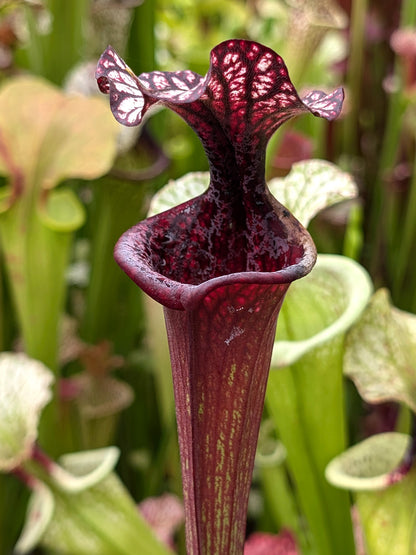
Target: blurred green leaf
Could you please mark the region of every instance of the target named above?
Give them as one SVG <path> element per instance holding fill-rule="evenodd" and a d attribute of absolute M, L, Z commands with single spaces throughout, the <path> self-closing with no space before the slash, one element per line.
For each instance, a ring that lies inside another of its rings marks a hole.
<path fill-rule="evenodd" d="M 103 99 L 69 96 L 64 95 L 60 90 L 42 79 L 31 77 L 21 77 L 8 80 L 0 91 L 0 173 L 10 177 L 14 186 L 23 189 L 13 191 L 18 195 L 31 190 L 50 189 L 65 178 L 76 177 L 91 179 L 97 177 L 108 171 L 112 164 L 115 152 L 118 129 Z M 19 185 L 15 181 L 18 170 L 20 175 Z"/>
<path fill-rule="evenodd" d="M 356 197 L 359 192 L 351 175 L 339 169 L 335 164 L 322 160 L 307 160 L 294 164 L 289 174 L 284 178 L 274 178 L 269 183 L 270 190 L 275 197 L 294 214 L 299 221 L 306 227 L 314 216 L 323 209 L 339 202 Z"/>
<path fill-rule="evenodd" d="M 117 447 L 112 446 L 104 448 L 89 450 L 62 456 L 60 460 L 62 464 L 58 464 L 52 463 L 49 470 L 50 476 L 53 482 L 53 486 L 64 492 L 71 494 L 75 494 L 81 492 L 98 484 L 112 471 L 117 463 L 120 453 Z"/>
<path fill-rule="evenodd" d="M 39 212 L 39 216 L 44 224 L 55 231 L 63 231 L 67 232 L 76 230 L 84 223 L 85 217 L 85 212 L 83 206 L 75 195 L 72 190 L 64 188 L 51 192 L 48 196 L 46 202 L 46 206 L 42 206 Z"/>
<path fill-rule="evenodd" d="M 337 487 L 354 491 L 366 491 L 383 489 L 391 484 L 390 474 L 398 467 L 409 445 L 411 438 L 404 434 L 389 432 L 374 435 L 355 445 L 331 461 L 326 468 L 326 477 L 330 483 Z"/>
<path fill-rule="evenodd" d="M 416 469 L 413 469 L 402 481 L 382 491 L 372 492 L 357 492 L 357 503 L 361 524 L 365 534 L 365 541 L 368 555 L 409 555 L 416 552 L 415 508 L 414 493 L 416 486 Z"/>
<path fill-rule="evenodd" d="M 83 208 L 70 189 L 50 192 L 61 180 L 75 177 L 92 179 L 110 170 L 116 151 L 116 140 L 118 129 L 103 99 L 66 95 L 56 87 L 39 78 L 26 76 L 9 79 L 0 90 L 0 173 L 8 178 L 8 185 L 2 190 L 0 202 L 0 243 L 5 256 L 6 267 L 18 315 L 20 328 L 28 354 L 43 361 L 50 368 L 56 370 L 57 360 L 57 331 L 66 291 L 65 273 L 74 230 L 81 226 L 84 220 Z"/>
<path fill-rule="evenodd" d="M 152 216 L 169 209 L 201 194 L 208 188 L 210 176 L 208 172 L 191 172 L 176 180 L 172 180 L 153 196 L 148 211 L 148 217 Z"/>
<path fill-rule="evenodd" d="M 380 403 L 386 401 L 399 401 L 405 403 L 414 413 L 416 409 L 416 316 L 396 309 L 391 305 L 388 292 L 384 289 L 380 289 L 374 295 L 360 319 L 351 330 L 347 338 L 344 362 L 344 373 L 353 380 L 361 396 L 369 403 Z"/>
<path fill-rule="evenodd" d="M 50 400 L 52 395 L 50 390 L 53 380 L 53 375 L 41 362 L 31 359 L 22 353 L 11 353 L 5 352 L 0 354 L 0 470 L 7 472 L 21 465 L 26 459 L 30 458 L 34 444 L 37 438 L 40 414 L 44 407 Z"/>
<path fill-rule="evenodd" d="M 42 540 L 42 545 L 56 553 L 72 555 L 98 553 L 102 555 L 129 555 L 136 553 L 147 555 L 167 555 L 172 552 L 157 540 L 149 525 L 144 521 L 132 499 L 115 473 L 107 466 L 107 474 L 100 473 L 101 480 L 77 493 L 72 493 L 61 491 L 55 487 L 53 490 L 56 504 L 54 514 Z M 100 453 L 105 459 L 107 449 L 70 454 L 60 459 L 66 471 L 82 479 L 83 475 L 94 474 L 94 465 L 99 464 Z"/>
<path fill-rule="evenodd" d="M 25 526 L 16 547 L 18 553 L 27 553 L 39 544 L 55 553 L 76 555 L 96 553 L 102 555 L 128 555 L 132 553 L 139 553 L 145 555 L 167 555 L 172 552 L 159 542 L 148 524 L 144 521 L 130 496 L 113 470 L 119 455 L 119 450 L 115 447 L 74 453 L 61 457 L 61 465 L 53 465 L 50 475 L 45 478 L 45 485 L 35 480 L 35 487 L 30 502 Z"/>
<path fill-rule="evenodd" d="M 372 289 L 371 279 L 363 267 L 354 261 L 345 257 L 337 255 L 318 255 L 317 262 L 311 273 L 301 280 L 292 284 L 287 294 L 286 301 L 281 310 L 277 327 L 276 340 L 272 356 L 272 367 L 282 367 L 292 364 L 314 349 L 324 346 L 326 342 L 347 331 L 359 317 L 371 295 Z"/>
<path fill-rule="evenodd" d="M 416 486 L 416 469 L 414 468 L 399 482 L 392 485 L 391 474 L 398 466 L 411 441 L 411 437 L 404 434 L 389 432 L 375 435 L 350 448 L 330 462 L 326 470 L 326 477 L 330 483 L 340 488 L 353 490 L 359 514 L 359 526 L 364 533 L 365 551 L 368 555 L 409 555 L 416 552 L 416 540 L 414 491 Z"/>
<path fill-rule="evenodd" d="M 55 506 L 55 501 L 51 491 L 40 479 L 33 482 L 33 492 L 28 504 L 26 521 L 17 543 L 13 552 L 16 554 L 21 554 L 30 553 L 39 542 L 46 530 L 48 525 L 52 518 Z"/>

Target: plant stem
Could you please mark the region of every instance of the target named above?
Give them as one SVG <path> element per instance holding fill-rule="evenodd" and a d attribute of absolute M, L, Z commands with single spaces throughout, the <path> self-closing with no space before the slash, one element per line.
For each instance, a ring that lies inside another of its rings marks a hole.
<path fill-rule="evenodd" d="M 372 190 L 371 207 L 368 219 L 368 240 L 372 247 L 372 253 L 369 264 L 371 270 L 374 274 L 380 261 L 380 252 L 382 244 L 386 241 L 389 267 L 395 268 L 395 252 L 397 241 L 401 242 L 401 225 L 398 214 L 399 207 L 395 195 L 389 193 L 386 181 L 388 174 L 393 168 L 396 160 L 398 147 L 402 130 L 403 118 L 407 104 L 406 100 L 403 95 L 402 86 L 398 84 L 395 91 L 390 94 L 387 112 L 387 119 L 383 134 L 383 138 L 381 150 L 379 157 L 379 164 L 376 182 Z M 413 0 L 402 0 L 400 27 L 416 25 L 416 6 Z M 392 75 L 397 79 L 400 79 L 400 74 L 397 57 Z"/>
<path fill-rule="evenodd" d="M 352 9 L 350 31 L 350 51 L 347 80 L 350 102 L 350 112 L 344 123 L 344 152 L 353 155 L 358 154 L 357 150 L 359 126 L 359 104 L 361 96 L 361 91 L 364 57 L 365 31 L 365 19 L 368 7 L 368 0 L 353 0 Z"/>
<path fill-rule="evenodd" d="M 331 459 L 345 449 L 346 443 L 342 372 L 343 336 L 339 335 L 303 355 L 300 360 L 288 368 L 271 370 L 266 397 L 267 408 L 273 419 L 280 438 L 287 450 L 288 467 L 294 479 L 299 500 L 310 528 L 312 545 L 319 555 L 334 554 L 350 555 L 354 553 L 354 547 L 348 494 L 335 489 L 327 483 L 324 474 L 326 466 Z"/>
<path fill-rule="evenodd" d="M 155 23 L 155 0 L 146 0 L 134 9 L 134 13 L 128 43 L 126 61 L 130 67 L 134 70 L 136 74 L 155 70 L 155 50 L 156 46 L 154 33 Z"/>
<path fill-rule="evenodd" d="M 274 422 L 278 434 L 288 453 L 287 459 L 289 468 L 295 484 L 298 498 L 308 523 L 311 534 L 311 539 L 314 550 L 321 555 L 333 555 L 331 543 L 327 526 L 327 516 L 323 500 L 318 485 L 316 471 L 311 462 L 307 447 L 307 441 L 301 417 L 301 408 L 298 401 L 294 377 L 290 368 L 271 371 L 269 378 L 266 397 L 266 403 L 268 411 Z"/>
<path fill-rule="evenodd" d="M 350 212 L 348 221 L 344 237 L 343 248 L 343 255 L 354 260 L 359 261 L 361 257 L 363 242 L 362 224 L 363 216 L 363 207 L 357 204 L 352 206 Z"/>
<path fill-rule="evenodd" d="M 395 299 L 404 297 L 403 293 L 405 292 L 403 287 L 407 269 L 409 268 L 409 262 L 411 267 L 413 266 L 410 255 L 413 247 L 416 235 L 416 155 L 413 166 L 412 178 L 410 182 L 404 220 L 400 222 L 400 231 L 396 237 L 395 261 L 394 268 L 394 272 L 392 276 L 392 292 Z"/>
<path fill-rule="evenodd" d="M 44 51 L 42 38 L 38 32 L 36 26 L 36 22 L 32 7 L 28 5 L 24 5 L 24 8 L 28 29 L 30 36 L 30 47 L 25 50 L 27 57 L 29 68 L 34 74 L 43 75 L 45 70 L 44 59 Z"/>
<path fill-rule="evenodd" d="M 310 544 L 304 529 L 300 524 L 300 516 L 297 509 L 297 505 L 293 491 L 290 486 L 284 464 L 262 464 L 260 470 L 260 479 L 265 498 L 267 510 L 269 516 L 278 529 L 287 529 L 292 531 L 300 548 L 302 553 L 307 553 L 310 548 Z"/>
<path fill-rule="evenodd" d="M 116 342 L 120 339 L 126 341 L 137 335 L 140 314 L 136 314 L 136 318 L 125 319 L 123 311 L 128 300 L 130 291 L 134 292 L 134 298 L 138 301 L 137 291 L 120 270 L 113 258 L 113 250 L 119 236 L 124 231 L 143 217 L 143 200 L 146 190 L 144 183 L 131 183 L 119 181 L 109 178 L 104 178 L 95 182 L 93 186 L 94 198 L 90 218 L 92 234 L 91 263 L 91 271 L 86 300 L 86 306 L 82 330 L 82 336 L 87 342 L 94 343 L 106 339 Z M 122 298 L 123 306 L 119 305 Z M 114 324 L 119 321 L 119 325 Z"/>
<path fill-rule="evenodd" d="M 47 0 L 46 4 L 50 12 L 52 19 L 52 28 L 50 33 L 44 37 L 44 45 L 43 54 L 45 71 L 44 76 L 55 83 L 61 84 L 63 79 L 68 72 L 77 62 L 81 60 L 85 52 L 85 35 L 84 35 L 90 0 L 72 0 L 69 2 L 66 0 Z"/>
<path fill-rule="evenodd" d="M 401 14 L 400 21 L 400 27 L 413 27 L 416 23 L 416 3 L 412 0 L 402 0 Z"/>

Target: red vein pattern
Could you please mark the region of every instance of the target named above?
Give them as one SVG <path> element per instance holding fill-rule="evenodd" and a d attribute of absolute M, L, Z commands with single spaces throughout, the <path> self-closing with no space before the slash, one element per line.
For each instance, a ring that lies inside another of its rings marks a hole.
<path fill-rule="evenodd" d="M 149 107 L 157 102 L 165 104 L 182 115 L 204 140 L 212 125 L 207 115 L 206 107 L 214 116 L 216 124 L 220 123 L 223 131 L 232 142 L 245 148 L 247 139 L 254 140 L 256 149 L 260 140 L 267 141 L 276 129 L 287 119 L 308 111 L 331 121 L 339 115 L 343 100 L 343 92 L 341 88 L 328 95 L 320 91 L 313 91 L 301 100 L 290 80 L 287 69 L 281 57 L 268 48 L 251 41 L 231 40 L 222 43 L 212 50 L 210 68 L 205 78 L 191 71 L 166 72 L 156 71 L 136 76 L 110 46 L 101 56 L 97 69 L 96 77 L 101 91 L 110 95 L 110 103 L 114 116 L 120 123 L 130 126 L 138 124 Z M 186 109 L 184 104 L 194 104 Z"/>
<path fill-rule="evenodd" d="M 269 48 L 250 41 L 230 40 L 212 49 L 209 70 L 204 77 L 190 71 L 168 72 L 156 71 L 135 76 L 110 46 L 104 53 L 97 66 L 97 80 L 101 91 L 110 95 L 110 105 L 116 119 L 126 125 L 137 125 L 151 106 L 159 102 L 177 113 L 198 133 L 209 159 L 211 180 L 208 190 L 198 197 L 141 222 L 123 234 L 115 247 L 115 258 L 124 271 L 147 293 L 164 306 L 171 356 L 182 467 L 187 535 L 187 553 L 192 554 L 242 553 L 248 497 L 277 316 L 290 282 L 307 274 L 313 266 L 316 254 L 313 242 L 306 230 L 268 191 L 265 181 L 265 151 L 268 139 L 285 120 L 307 112 L 331 120 L 339 114 L 343 99 L 342 88 L 328 94 L 313 90 L 302 101 L 294 88 L 282 59 Z"/>
<path fill-rule="evenodd" d="M 131 277 L 150 294 L 165 292 L 159 299 L 164 304 L 177 308 L 181 307 L 188 290 L 181 285 L 196 286 L 216 277 L 245 272 L 274 272 L 293 265 L 293 261 L 303 259 L 297 248 L 287 249 L 292 242 L 286 229 L 286 218 L 268 194 L 264 178 L 264 160 L 266 144 L 273 132 L 286 120 L 302 113 L 312 113 L 331 120 L 340 112 L 343 98 L 342 88 L 328 95 L 316 90 L 301 100 L 291 82 L 282 58 L 268 48 L 250 41 L 232 40 L 220 44 L 212 50 L 209 70 L 204 77 L 190 71 L 166 72 L 155 71 L 136 76 L 110 46 L 100 58 L 97 69 L 97 80 L 101 91 L 110 95 L 110 105 L 116 119 L 126 125 L 137 125 L 152 104 L 161 103 L 175 111 L 188 122 L 200 137 L 210 161 L 211 183 L 206 195 L 173 210 L 169 214 L 151 219 L 127 232 L 116 248 L 116 258 Z M 129 260 L 127 267 L 123 260 Z"/>

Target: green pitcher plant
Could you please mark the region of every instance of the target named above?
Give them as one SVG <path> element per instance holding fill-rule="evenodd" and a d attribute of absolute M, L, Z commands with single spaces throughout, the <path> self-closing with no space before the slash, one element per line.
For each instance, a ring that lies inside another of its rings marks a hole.
<path fill-rule="evenodd" d="M 17 77 L 6 82 L 0 90 L 0 175 L 6 176 L 8 184 L 0 190 L 0 246 L 4 256 L 6 269 L 26 352 L 57 372 L 58 362 L 58 333 L 66 292 L 65 276 L 74 232 L 84 223 L 84 207 L 69 186 L 55 187 L 62 181 L 74 178 L 92 179 L 106 173 L 112 165 L 116 146 L 117 127 L 109 118 L 101 99 L 66 95 L 43 79 L 31 77 Z"/>
<path fill-rule="evenodd" d="M 415 455 L 415 439 L 406 433 L 394 431 L 374 435 L 351 447 L 333 459 L 326 468 L 327 479 L 335 486 L 353 492 L 359 525 L 362 531 L 365 548 L 370 555 L 386 555 L 391 552 L 400 555 L 412 553 L 416 550 L 416 529 L 414 492 L 416 472 L 412 465 Z M 404 412 L 409 411 L 413 421 L 416 407 L 416 315 L 392 307 L 388 291 L 381 288 L 374 294 L 364 312 L 348 333 L 344 361 L 344 373 L 353 381 L 364 400 L 372 404 L 393 401 L 400 404 Z"/>
<path fill-rule="evenodd" d="M 167 555 L 173 552 L 158 540 L 149 526 L 140 515 L 137 507 L 114 471 L 119 455 L 119 448 L 111 447 L 74 453 L 63 456 L 58 464 L 41 449 L 38 443 L 38 426 L 42 410 L 52 398 L 53 373 L 42 363 L 22 353 L 2 352 L 0 356 L 0 472 L 12 473 L 26 485 L 32 492 L 28 507 L 26 522 L 14 550 L 18 554 L 29 553 L 38 545 L 62 554 L 74 555 L 91 553 L 127 555 L 136 552 L 151 555 Z"/>

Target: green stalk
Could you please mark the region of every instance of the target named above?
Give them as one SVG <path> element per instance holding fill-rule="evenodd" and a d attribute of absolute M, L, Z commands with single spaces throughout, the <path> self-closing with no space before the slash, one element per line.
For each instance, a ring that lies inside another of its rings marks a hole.
<path fill-rule="evenodd" d="M 43 225 L 35 213 L 31 212 L 26 202 L 16 202 L 7 212 L 1 215 L 2 246 L 5 253 L 11 289 L 17 310 L 26 351 L 28 355 L 41 361 L 53 371 L 57 372 L 58 334 L 58 326 L 65 299 L 65 273 L 73 233 L 57 233 Z"/>
<path fill-rule="evenodd" d="M 318 554 L 354 554 L 354 548 L 348 495 L 334 488 L 327 483 L 324 476 L 325 468 L 331 458 L 345 449 L 346 441 L 342 376 L 342 346 L 343 338 L 339 337 L 334 341 L 304 355 L 300 361 L 288 368 L 271 371 L 267 395 L 267 407 L 273 418 L 280 437 L 287 450 L 289 467 L 295 481 L 300 503 L 304 511 L 311 533 L 313 546 Z"/>
<path fill-rule="evenodd" d="M 354 260 L 358 261 L 361 259 L 361 255 L 363 244 L 362 222 L 363 218 L 363 207 L 358 204 L 351 206 L 351 208 L 344 237 L 343 248 L 343 255 Z"/>
<path fill-rule="evenodd" d="M 28 493 L 23 485 L 13 476 L 4 474 L 0 474 L 0 553 L 5 555 L 13 553 L 14 545 L 17 539 L 24 521 L 27 505 L 28 497 Z M 13 507 L 12 511 L 9 509 Z"/>
<path fill-rule="evenodd" d="M 159 304 L 146 295 L 144 302 L 146 315 L 148 342 L 152 353 L 155 381 L 155 386 L 157 390 L 157 398 L 159 406 L 160 416 L 163 426 L 167 432 L 174 432 L 175 412 L 175 408 L 169 349 L 164 322 L 163 311 Z"/>
<path fill-rule="evenodd" d="M 406 275 L 406 271 L 409 267 L 409 263 L 411 258 L 411 253 L 416 237 L 416 155 L 413 167 L 413 173 L 409 188 L 404 221 L 400 221 L 400 240 L 397 242 L 394 268 L 392 291 L 394 298 L 399 298 L 399 295 L 403 300 L 404 286 L 403 288 Z"/>
<path fill-rule="evenodd" d="M 44 59 L 44 47 L 42 39 L 37 29 L 36 19 L 32 7 L 28 5 L 24 5 L 24 9 L 26 17 L 26 20 L 30 37 L 30 47 L 24 50 L 26 55 L 29 68 L 34 74 L 43 75 L 45 70 Z"/>
<path fill-rule="evenodd" d="M 116 264 L 113 257 L 114 246 L 121 234 L 145 216 L 143 203 L 147 192 L 147 187 L 143 181 L 124 181 L 107 178 L 94 184 L 94 198 L 91 217 L 92 240 L 91 275 L 87 293 L 86 308 L 82 329 L 82 335 L 88 342 L 96 342 L 104 338 L 110 338 L 118 343 L 123 341 L 129 343 L 137 334 L 137 326 L 142 313 L 141 302 L 134 287 Z M 134 9 L 127 48 L 126 61 L 136 73 L 154 70 L 155 58 L 155 39 L 154 35 L 155 7 L 153 0 L 147 0 Z M 126 308 L 130 314 L 130 319 L 125 318 L 125 313 L 116 312 L 117 307 L 120 307 L 120 298 L 124 299 L 122 311 Z M 131 317 L 131 306 L 127 307 L 132 301 L 136 309 L 136 317 Z M 113 333 L 118 330 L 123 331 L 116 337 Z M 131 341 L 127 348 L 131 349 Z M 120 325 L 114 325 L 119 320 Z"/>
<path fill-rule="evenodd" d="M 113 256 L 114 246 L 122 233 L 140 220 L 143 216 L 143 201 L 146 190 L 144 183 L 132 183 L 117 181 L 110 178 L 104 178 L 94 183 L 94 198 L 92 206 L 92 212 L 89 219 L 91 228 L 91 271 L 86 300 L 86 306 L 82 328 L 82 336 L 87 342 L 94 343 L 104 339 L 109 339 L 114 342 L 125 341 L 128 336 L 129 340 L 137 335 L 140 313 L 136 313 L 136 317 L 125 318 L 126 305 L 129 304 L 129 310 L 132 310 L 130 292 L 134 291 L 135 306 L 137 309 L 138 297 L 136 290 L 115 262 Z"/>
<path fill-rule="evenodd" d="M 393 168 L 396 158 L 403 122 L 403 117 L 407 104 L 406 100 L 403 96 L 403 92 L 400 87 L 390 95 L 387 111 L 387 119 L 383 134 L 383 140 L 379 160 L 378 176 L 372 192 L 371 206 L 369 217 L 368 234 L 370 243 L 374 245 L 370 261 L 370 267 L 374 272 L 379 261 L 381 244 L 386 240 L 388 247 L 389 266 L 395 269 L 395 251 L 397 243 L 401 241 L 401 223 L 399 217 L 399 208 L 397 200 L 393 194 L 389 194 L 386 183 L 386 177 Z M 416 25 L 416 7 L 413 0 L 403 0 L 401 11 L 401 27 Z M 400 75 L 397 58 L 393 74 L 397 77 Z"/>
<path fill-rule="evenodd" d="M 155 68 L 155 51 L 156 45 L 154 32 L 155 24 L 155 0 L 145 0 L 141 5 L 135 8 L 128 43 L 126 61 L 131 68 L 138 74 L 144 72 L 153 71 Z"/>
<path fill-rule="evenodd" d="M 412 27 L 416 25 L 416 3 L 412 0 L 402 0 L 401 15 L 400 22 L 400 26 L 405 27 Z"/>
<path fill-rule="evenodd" d="M 386 203 L 387 207 L 388 221 L 386 236 L 387 240 L 390 239 L 389 260 L 389 266 L 392 270 L 392 294 L 396 301 L 400 298 L 401 304 L 409 308 L 409 304 L 410 300 L 405 299 L 401 293 L 405 292 L 404 285 L 406 271 L 414 242 L 416 231 L 416 156 L 413 165 L 413 173 L 409 189 L 404 218 L 404 223 L 400 213 L 401 208 L 396 196 L 392 193 Z M 416 6 L 413 1 L 405 0 L 402 5 L 401 18 L 401 27 L 407 27 L 416 25 Z M 407 102 L 400 90 L 395 96 L 394 100 L 401 108 L 400 116 L 395 124 L 400 132 L 403 121 L 403 115 L 407 106 Z M 399 134 L 397 134 L 396 141 L 396 147 L 398 143 Z M 398 75 L 397 62 L 395 74 Z M 390 168 L 395 160 L 392 160 Z M 389 130 L 387 128 L 386 136 Z M 391 137 L 389 143 L 393 140 Z"/>
<path fill-rule="evenodd" d="M 323 500 L 334 554 L 354 554 L 354 545 L 350 515 L 349 495 L 336 489 L 327 483 L 324 475 L 325 467 L 334 455 L 345 449 L 347 442 L 345 424 L 342 363 L 343 359 L 343 336 L 339 336 L 329 343 L 305 355 L 299 363 L 294 365 L 295 376 L 298 394 L 304 419 L 304 426 L 308 448 L 313 465 L 316 470 L 317 483 Z"/>
<path fill-rule="evenodd" d="M 413 293 L 413 295 L 411 295 L 410 303 L 409 307 L 409 311 L 416 313 L 416 288 L 414 288 Z"/>
<path fill-rule="evenodd" d="M 276 529 L 288 529 L 293 533 L 300 548 L 302 553 L 306 553 L 310 548 L 309 540 L 300 522 L 300 517 L 297 504 L 293 490 L 289 482 L 285 464 L 283 459 L 286 457 L 286 451 L 280 442 L 274 452 L 270 454 L 260 454 L 261 445 L 258 446 L 256 457 L 256 467 L 258 468 L 262 490 L 264 495 L 268 519 L 274 523 Z"/>
<path fill-rule="evenodd" d="M 45 225 L 39 217 L 38 212 L 31 209 L 32 199 L 28 196 L 21 199 L 0 216 L 2 248 L 5 254 L 6 264 L 11 289 L 26 353 L 30 356 L 41 361 L 58 376 L 58 348 L 60 319 L 63 311 L 66 291 L 65 275 L 73 236 L 73 232 L 57 231 Z M 58 419 L 58 397 L 55 395 L 43 414 L 40 429 L 40 441 L 53 455 L 60 452 L 60 437 L 57 433 Z"/>
<path fill-rule="evenodd" d="M 385 213 L 392 199 L 388 199 L 388 193 L 386 179 L 389 170 L 393 168 L 396 158 L 398 145 L 402 127 L 403 116 L 405 107 L 401 92 L 396 92 L 391 95 L 387 115 L 387 121 L 383 136 L 383 143 L 379 160 L 378 177 L 372 192 L 371 209 L 370 209 L 368 229 L 370 243 L 374 245 L 372 252 L 372 260 L 370 260 L 370 265 L 374 270 L 379 260 L 380 244 L 384 238 L 387 238 L 388 242 L 392 244 L 392 239 L 395 235 L 396 230 L 393 223 L 396 219 L 393 215 L 394 210 L 390 209 L 387 218 Z"/>
<path fill-rule="evenodd" d="M 72 0 L 69 2 L 66 0 L 47 0 L 46 4 L 51 13 L 52 21 L 52 28 L 50 33 L 44 37 L 44 60 L 45 72 L 44 76 L 55 83 L 60 84 L 67 73 L 78 61 L 80 61 L 85 53 L 85 30 L 90 0 Z"/>
<path fill-rule="evenodd" d="M 344 123 L 344 152 L 354 155 L 358 154 L 357 149 L 357 142 L 359 127 L 359 104 L 361 96 L 361 86 L 363 70 L 365 35 L 365 19 L 368 7 L 368 0 L 354 0 L 352 4 L 352 9 L 350 31 L 350 50 L 347 83 L 351 105 L 349 114 Z"/>
<path fill-rule="evenodd" d="M 40 75 L 57 84 L 61 84 L 68 71 L 85 56 L 85 35 L 86 21 L 89 15 L 90 0 L 46 0 L 44 4 L 49 13 L 51 21 L 49 30 L 44 33 L 39 31 L 36 15 L 32 6 L 24 6 L 26 21 L 30 37 L 27 46 L 18 50 L 16 55 L 19 63 L 29 69 L 33 74 Z"/>
<path fill-rule="evenodd" d="M 64 310 L 66 291 L 66 273 L 74 232 L 82 226 L 85 216 L 83 207 L 69 186 L 53 189 L 55 185 L 66 178 L 81 176 L 90 179 L 106 172 L 114 154 L 115 127 L 111 121 L 104 118 L 105 108 L 97 99 L 67 99 L 43 80 L 27 77 L 23 79 L 12 80 L 2 88 L 1 139 L 1 171 L 9 177 L 9 185 L 1 189 L 0 198 L 0 241 L 18 322 L 26 354 L 43 362 L 59 379 L 58 348 L 60 318 Z M 42 419 L 41 439 L 45 448 L 56 454 L 62 435 L 57 432 L 58 398 L 56 394 Z M 15 133 L 14 129 L 25 129 L 24 133 Z"/>
<path fill-rule="evenodd" d="M 344 336 L 346 331 L 358 317 L 368 301 L 372 289 L 368 274 L 356 263 L 344 257 L 331 255 L 319 255 L 314 269 L 310 275 L 292 284 L 281 311 L 272 358 L 272 366 L 266 398 L 267 408 L 274 421 L 279 437 L 286 448 L 288 468 L 293 477 L 300 505 L 304 513 L 310 530 L 312 546 L 319 555 L 333 554 L 348 555 L 355 553 L 348 494 L 338 491 L 328 484 L 325 478 L 325 469 L 330 460 L 345 450 L 347 444 L 344 408 L 343 375 Z"/>
<path fill-rule="evenodd" d="M 317 476 L 308 451 L 304 427 L 301 417 L 301 410 L 296 389 L 295 380 L 290 367 L 270 372 L 266 396 L 266 406 L 275 426 L 279 436 L 287 451 L 287 457 L 289 469 L 295 484 L 299 502 L 307 521 L 311 534 L 311 539 L 313 548 L 312 553 L 319 553 L 319 555 L 334 555 L 327 525 L 327 516 L 322 496 L 318 486 Z"/>

